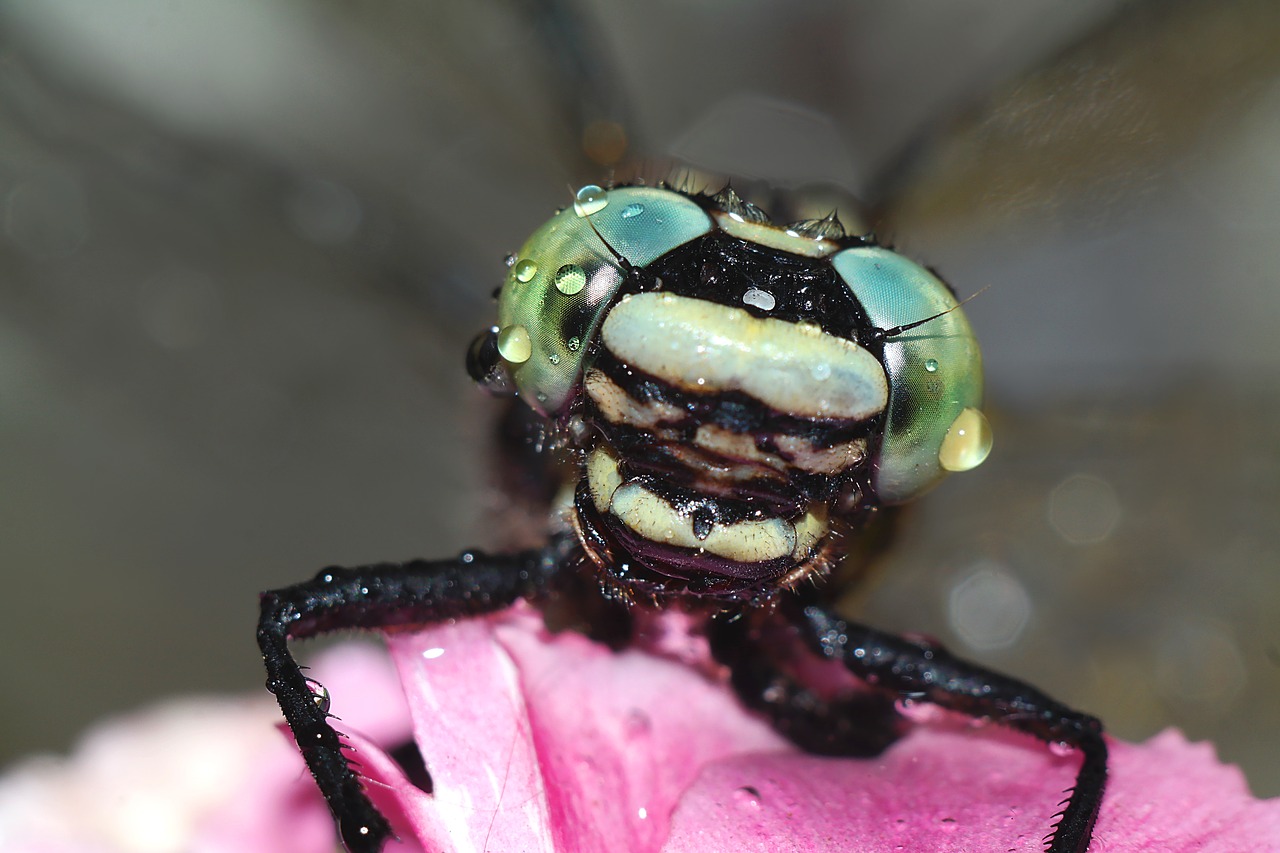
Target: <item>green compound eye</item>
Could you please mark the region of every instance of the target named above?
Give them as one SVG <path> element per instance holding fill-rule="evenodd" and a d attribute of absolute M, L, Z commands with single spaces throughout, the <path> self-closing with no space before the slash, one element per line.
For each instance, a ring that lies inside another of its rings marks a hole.
<path fill-rule="evenodd" d="M 957 309 L 889 338 L 884 342 L 884 364 L 889 380 L 890 396 L 884 434 L 876 464 L 876 493 L 885 504 L 905 501 L 928 489 L 949 472 L 974 468 L 986 458 L 991 446 L 991 429 L 979 409 L 983 387 L 981 353 L 963 310 Z M 846 249 L 832 257 L 833 265 L 866 312 L 871 323 L 882 330 L 908 325 L 956 307 L 957 301 L 945 285 L 924 268 L 891 251 L 876 247 Z"/>
<path fill-rule="evenodd" d="M 496 345 L 519 393 L 537 412 L 553 416 L 568 402 L 576 386 L 589 345 L 626 275 L 618 255 L 635 268 L 642 268 L 676 248 L 711 231 L 712 222 L 702 208 L 688 198 L 666 189 L 630 187 L 607 190 L 589 185 L 578 191 L 574 205 L 561 211 L 537 230 L 521 249 L 498 298 L 499 324 Z"/>

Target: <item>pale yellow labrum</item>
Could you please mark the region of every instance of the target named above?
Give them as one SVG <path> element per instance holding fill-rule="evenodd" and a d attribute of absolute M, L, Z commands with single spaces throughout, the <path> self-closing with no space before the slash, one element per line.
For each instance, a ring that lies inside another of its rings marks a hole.
<path fill-rule="evenodd" d="M 610 511 L 636 533 L 652 541 L 690 549 L 699 549 L 724 558 L 746 563 L 768 561 L 788 556 L 796 549 L 796 532 L 793 526 L 783 519 L 775 518 L 714 525 L 706 537 L 700 540 L 694 533 L 692 518 L 679 512 L 670 503 L 637 483 L 627 483 L 615 490 L 610 505 Z"/>
<path fill-rule="evenodd" d="M 589 493 L 598 512 L 611 514 L 635 533 L 651 541 L 684 548 L 700 550 L 723 558 L 746 563 L 761 562 L 787 557 L 803 560 L 827 532 L 826 514 L 823 508 L 811 509 L 795 523 L 776 517 L 714 525 L 703 539 L 694 534 L 692 517 L 682 513 L 668 501 L 636 482 L 624 482 L 620 474 L 617 461 L 607 449 L 597 447 L 589 456 L 587 466 Z"/>
<path fill-rule="evenodd" d="M 614 493 L 622 483 L 617 461 L 608 451 L 602 448 L 597 448 L 591 452 L 587 462 L 587 477 L 588 487 L 597 511 L 603 513 L 607 511 Z"/>
<path fill-rule="evenodd" d="M 825 333 L 817 327 L 768 318 L 756 318 L 744 310 L 704 300 L 661 293 L 646 293 L 623 298 L 609 313 L 602 327 L 603 344 L 620 360 L 684 390 L 703 393 L 741 391 L 777 411 L 799 417 L 851 419 L 866 419 L 884 410 L 889 393 L 884 369 L 873 355 L 850 340 Z"/>

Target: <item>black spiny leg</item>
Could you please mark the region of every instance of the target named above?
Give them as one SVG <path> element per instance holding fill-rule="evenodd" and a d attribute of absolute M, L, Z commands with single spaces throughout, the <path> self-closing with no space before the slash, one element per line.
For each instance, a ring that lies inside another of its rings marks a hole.
<path fill-rule="evenodd" d="M 370 802 L 345 757 L 339 737 L 287 647 L 287 640 L 352 628 L 379 628 L 427 623 L 497 611 L 522 598 L 535 597 L 547 587 L 559 564 L 550 551 L 499 557 L 470 552 L 452 560 L 381 564 L 350 569 L 330 568 L 319 573 L 313 580 L 263 594 L 257 636 L 268 675 L 267 686 L 276 696 L 301 751 L 339 827 L 344 844 L 353 853 L 377 853 L 391 832 L 389 824 Z"/>
<path fill-rule="evenodd" d="M 777 647 L 759 635 L 747 617 L 713 622 L 709 635 L 711 651 L 715 659 L 730 668 L 730 682 L 743 706 L 766 717 L 775 730 L 806 752 L 820 755 L 867 758 L 879 755 L 906 732 L 906 722 L 896 710 L 891 696 L 881 691 L 867 691 L 827 698 L 790 672 L 776 656 Z"/>
<path fill-rule="evenodd" d="M 837 618 L 824 607 L 810 606 L 796 614 L 814 651 L 828 658 L 842 662 L 848 670 L 868 683 L 975 717 L 986 717 L 1050 743 L 1065 743 L 1081 751 L 1083 762 L 1061 818 L 1046 839 L 1048 853 L 1085 853 L 1101 803 L 1107 777 L 1107 752 L 1100 721 L 1064 706 L 1029 685 L 956 658 L 943 649 L 925 642 L 909 640 Z"/>

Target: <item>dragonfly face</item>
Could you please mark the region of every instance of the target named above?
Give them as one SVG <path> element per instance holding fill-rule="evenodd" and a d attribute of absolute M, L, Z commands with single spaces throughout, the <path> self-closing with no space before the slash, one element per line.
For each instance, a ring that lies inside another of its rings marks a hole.
<path fill-rule="evenodd" d="M 981 359 L 976 341 L 951 291 L 927 270 L 865 238 L 847 236 L 836 216 L 778 226 L 728 188 L 714 195 L 690 195 L 662 186 L 588 187 L 533 235 L 512 261 L 498 301 L 499 324 L 480 336 L 471 351 L 470 372 L 488 388 L 518 393 L 531 407 L 560 426 L 582 461 L 571 518 L 579 539 L 608 589 L 622 596 L 699 596 L 758 601 L 829 571 L 850 528 L 878 505 L 908 501 L 947 474 L 979 465 L 990 447 L 990 434 L 981 412 Z"/>

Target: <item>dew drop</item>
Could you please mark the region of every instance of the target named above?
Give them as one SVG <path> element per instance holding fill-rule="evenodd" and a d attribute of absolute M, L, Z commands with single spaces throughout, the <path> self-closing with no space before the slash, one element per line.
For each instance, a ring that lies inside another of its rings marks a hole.
<path fill-rule="evenodd" d="M 519 364 L 528 360 L 532 353 L 532 348 L 530 336 L 526 328 L 521 325 L 513 325 L 501 329 L 498 334 L 497 344 L 499 352 L 504 359 L 513 364 Z"/>
<path fill-rule="evenodd" d="M 328 714 L 330 707 L 330 694 L 327 688 L 313 679 L 306 678 L 307 685 L 311 693 L 314 702 L 322 714 Z"/>
<path fill-rule="evenodd" d="M 514 267 L 517 262 L 518 258 L 515 254 L 507 254 L 504 258 L 504 264 L 509 268 Z"/>
<path fill-rule="evenodd" d="M 761 804 L 761 796 L 759 790 L 751 786 L 745 786 L 737 789 L 733 792 L 733 797 L 735 802 L 739 807 L 755 809 L 759 808 Z"/>
<path fill-rule="evenodd" d="M 580 217 L 588 217 L 602 211 L 608 204 L 607 191 L 596 185 L 586 185 L 576 192 L 574 207 L 575 213 Z"/>
<path fill-rule="evenodd" d="M 645 209 L 644 205 L 639 203 L 631 203 L 624 208 L 621 214 L 621 218 L 628 219 L 633 218 L 642 214 Z"/>
<path fill-rule="evenodd" d="M 561 361 L 560 357 L 557 353 L 551 352 L 553 353 L 549 353 L 547 357 L 550 364 L 554 365 L 558 365 Z"/>
<path fill-rule="evenodd" d="M 536 263 L 528 259 L 518 261 L 514 268 L 514 274 L 516 279 L 521 282 L 528 282 L 538 273 L 538 267 Z"/>
<path fill-rule="evenodd" d="M 965 408 L 951 425 L 943 439 L 939 452 L 939 462 L 944 469 L 953 472 L 960 472 L 970 470 L 983 462 L 990 453 L 993 439 L 989 422 L 981 412 L 974 408 Z"/>
<path fill-rule="evenodd" d="M 742 297 L 742 301 L 746 304 L 760 309 L 764 311 L 769 311 L 773 310 L 776 304 L 775 297 L 770 293 L 758 288 L 752 287 L 747 290 Z"/>
<path fill-rule="evenodd" d="M 557 290 L 566 295 L 574 295 L 582 291 L 586 284 L 587 278 L 585 272 L 578 264 L 566 264 L 559 268 L 554 277 L 554 282 Z"/>
<path fill-rule="evenodd" d="M 638 739 L 646 737 L 652 733 L 652 721 L 649 715 L 640 709 L 632 709 L 626 716 L 624 720 L 625 734 L 632 739 Z"/>
<path fill-rule="evenodd" d="M 813 379 L 819 381 L 823 381 L 831 377 L 832 370 L 830 364 L 826 362 L 817 362 L 810 367 L 810 373 Z"/>
<path fill-rule="evenodd" d="M 1059 741 L 1055 741 L 1048 744 L 1049 751 L 1054 755 L 1060 757 L 1067 757 L 1072 755 L 1075 751 L 1073 746 L 1067 743 Z"/>
<path fill-rule="evenodd" d="M 566 347 L 572 352 L 576 352 L 580 347 L 581 343 L 579 338 L 575 336 L 570 338 L 566 341 Z"/>
<path fill-rule="evenodd" d="M 938 369 L 938 363 L 936 359 L 927 359 L 924 364 L 925 370 L 930 373 L 935 373 Z"/>

